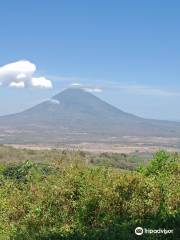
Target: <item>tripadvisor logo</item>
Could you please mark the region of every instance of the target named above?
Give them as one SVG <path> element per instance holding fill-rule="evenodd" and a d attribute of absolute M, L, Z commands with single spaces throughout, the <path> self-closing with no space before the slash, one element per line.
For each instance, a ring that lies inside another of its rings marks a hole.
<path fill-rule="evenodd" d="M 143 233 L 143 228 L 141 227 L 137 227 L 135 230 L 135 234 L 138 235 L 142 235 Z"/>
<path fill-rule="evenodd" d="M 138 228 L 135 228 L 135 233 L 136 235 L 151 234 L 166 234 L 164 235 L 169 234 L 173 234 L 174 230 L 172 229 L 149 229 L 140 227 L 136 227 Z"/>

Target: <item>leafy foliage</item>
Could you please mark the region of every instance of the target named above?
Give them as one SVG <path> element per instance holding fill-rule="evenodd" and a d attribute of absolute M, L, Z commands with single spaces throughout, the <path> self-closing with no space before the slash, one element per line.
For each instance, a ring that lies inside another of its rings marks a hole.
<path fill-rule="evenodd" d="M 161 228 L 174 229 L 174 235 L 144 235 L 140 239 L 180 239 L 180 172 L 179 155 L 175 154 L 170 154 L 163 151 L 158 152 L 147 166 L 139 168 L 138 171 L 129 171 L 123 172 L 118 169 L 100 166 L 87 165 L 83 160 L 84 156 L 82 152 L 75 153 L 72 159 L 72 154 L 64 151 L 58 158 L 48 164 L 36 163 L 28 161 L 14 165 L 9 165 L 3 164 L 0 168 L 0 239 L 26 240 L 56 240 L 118 240 L 133 240 L 137 237 L 134 233 L 134 229 L 138 226 L 145 227 L 151 229 L 157 229 Z"/>

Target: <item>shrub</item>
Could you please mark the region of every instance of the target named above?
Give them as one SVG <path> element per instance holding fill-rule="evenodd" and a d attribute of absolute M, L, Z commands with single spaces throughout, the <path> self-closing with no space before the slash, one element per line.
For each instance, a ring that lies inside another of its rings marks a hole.
<path fill-rule="evenodd" d="M 73 163 L 72 155 L 64 152 L 59 161 L 56 161 L 48 165 L 38 164 L 27 162 L 14 166 L 4 166 L 0 172 L 1 176 L 0 197 L 0 239 L 27 240 L 44 239 L 81 240 L 115 240 L 119 239 L 126 240 L 136 239 L 134 232 L 135 227 L 140 226 L 152 229 L 166 228 L 175 230 L 174 235 L 165 235 L 159 235 L 159 239 L 178 239 L 180 235 L 179 227 L 180 223 L 180 185 L 179 156 L 176 154 L 170 154 L 162 151 L 157 153 L 147 167 L 143 167 L 137 171 L 128 172 L 122 172 L 118 170 L 101 166 L 88 166 L 81 161 L 82 154 L 75 155 L 75 163 Z M 145 235 L 143 239 L 157 239 L 157 236 Z"/>

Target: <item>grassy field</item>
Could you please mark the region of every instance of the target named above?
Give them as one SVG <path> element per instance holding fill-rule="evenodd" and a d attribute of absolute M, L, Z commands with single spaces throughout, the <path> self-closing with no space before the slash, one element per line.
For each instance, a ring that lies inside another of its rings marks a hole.
<path fill-rule="evenodd" d="M 8 147 L 0 146 L 0 239 L 5 240 L 13 239 L 14 240 L 46 240 L 110 240 L 159 239 L 180 239 L 180 156 L 177 154 L 171 154 L 161 151 L 156 154 L 151 161 L 144 160 L 135 156 L 129 156 L 121 154 L 104 153 L 95 155 L 79 151 L 75 152 L 52 150 L 42 150 L 38 151 L 23 149 L 19 150 Z M 134 230 L 138 226 L 149 229 L 173 229 L 174 234 L 144 234 L 140 237 L 135 235 Z"/>
<path fill-rule="evenodd" d="M 143 164 L 147 164 L 147 163 L 151 155 L 143 155 L 137 152 L 132 154 L 116 153 L 94 153 L 86 152 L 78 150 L 73 150 L 47 149 L 42 149 L 36 150 L 24 148 L 18 149 L 10 146 L 6 146 L 0 145 L 0 163 L 9 163 L 11 164 L 24 162 L 28 160 L 37 163 L 50 163 L 61 158 L 64 153 L 68 154 L 68 159 L 74 159 L 78 155 L 81 160 L 82 161 L 89 165 L 101 165 L 105 166 L 118 168 L 123 169 L 130 170 L 134 169 Z"/>

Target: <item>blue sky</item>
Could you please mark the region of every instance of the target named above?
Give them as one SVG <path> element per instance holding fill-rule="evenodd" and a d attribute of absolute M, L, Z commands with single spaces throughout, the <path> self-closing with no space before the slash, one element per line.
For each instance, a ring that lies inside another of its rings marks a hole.
<path fill-rule="evenodd" d="M 14 88 L 6 86 L 0 86 L 0 115 L 20 111 L 49 97 L 74 83 L 80 83 L 85 87 L 102 89 L 102 92 L 93 92 L 98 96 L 123 110 L 149 118 L 180 120 L 180 112 L 179 108 L 180 94 L 180 2 L 175 0 L 171 1 L 164 0 L 154 1 L 134 0 L 120 1 L 116 0 L 112 1 L 101 0 L 97 1 L 93 0 L 89 1 L 83 0 L 72 1 L 46 0 L 31 1 L 15 0 L 1 1 L 0 16 L 0 66 L 22 60 L 27 60 L 35 64 L 37 68 L 35 73 L 37 77 L 44 76 L 52 82 L 54 88 L 46 89 L 29 87 L 21 88 Z"/>

